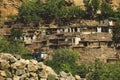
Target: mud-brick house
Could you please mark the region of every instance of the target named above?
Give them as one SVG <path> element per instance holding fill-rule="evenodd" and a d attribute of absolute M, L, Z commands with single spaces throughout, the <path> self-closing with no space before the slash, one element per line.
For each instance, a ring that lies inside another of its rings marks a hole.
<path fill-rule="evenodd" d="M 49 36 L 45 42 L 45 40 L 43 41 L 42 42 L 43 45 L 47 45 L 48 47 L 53 49 L 66 47 L 99 47 L 99 48 L 104 46 L 105 47 L 112 47 L 112 30 L 108 23 L 109 23 L 108 20 L 104 20 L 104 22 L 101 22 L 97 24 L 95 24 L 88 26 L 89 24 L 82 26 L 78 25 L 80 26 L 74 26 L 72 25 L 63 27 L 47 28 L 46 31 L 46 35 L 50 35 Z"/>

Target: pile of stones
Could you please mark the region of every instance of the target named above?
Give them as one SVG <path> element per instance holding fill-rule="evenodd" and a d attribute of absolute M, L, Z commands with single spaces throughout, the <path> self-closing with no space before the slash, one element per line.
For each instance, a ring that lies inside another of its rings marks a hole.
<path fill-rule="evenodd" d="M 74 78 L 71 73 L 66 73 L 63 71 L 61 71 L 59 75 L 56 74 L 52 68 L 43 64 L 43 62 L 39 62 L 33 59 L 29 60 L 22 59 L 20 56 L 14 56 L 10 54 L 6 53 L 0 53 L 0 80 L 83 80 L 78 76 L 76 75 Z"/>

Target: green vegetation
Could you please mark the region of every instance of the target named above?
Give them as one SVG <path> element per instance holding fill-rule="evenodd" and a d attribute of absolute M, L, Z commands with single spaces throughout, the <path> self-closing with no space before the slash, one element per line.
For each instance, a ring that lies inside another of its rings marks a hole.
<path fill-rule="evenodd" d="M 77 19 L 83 16 L 84 11 L 80 8 L 76 6 L 72 5 L 74 6 L 70 6 L 70 7 L 65 4 L 65 0 L 46 0 L 46 3 L 45 4 L 38 0 L 34 1 L 29 1 L 25 3 L 23 3 L 19 9 L 18 21 L 19 21 L 25 24 L 34 23 L 34 24 L 38 23 L 42 23 L 49 24 L 53 22 L 55 22 L 55 24 L 63 25 L 70 21 L 72 21 L 72 19 Z"/>
<path fill-rule="evenodd" d="M 9 41 L 5 38 L 4 37 L 0 37 L 0 52 L 8 53 L 17 54 L 21 55 L 24 54 L 28 53 L 28 50 L 24 47 L 23 42 L 17 41 Z"/>
<path fill-rule="evenodd" d="M 117 46 L 117 44 L 120 43 L 120 21 L 119 19 L 116 23 L 116 24 L 113 28 L 113 35 L 112 39 L 115 45 L 116 48 Z"/>
<path fill-rule="evenodd" d="M 78 20 L 80 21 L 82 19 L 97 19 L 98 21 L 98 15 L 97 11 L 100 10 L 101 12 L 99 18 L 104 19 L 108 19 L 106 18 L 112 17 L 119 16 L 119 11 L 118 12 L 114 12 L 110 5 L 108 3 L 104 2 L 103 1 L 100 5 L 100 0 L 84 0 L 85 6 L 85 8 L 87 9 L 83 10 L 81 8 L 74 5 L 68 6 L 65 1 L 66 0 L 46 0 L 46 2 L 44 3 L 39 0 L 36 0 L 32 1 L 28 1 L 24 3 L 23 3 L 19 9 L 18 21 L 23 22 L 21 23 L 28 24 L 33 23 L 33 25 L 46 24 L 55 23 L 53 24 L 62 25 L 66 25 L 70 23 L 71 22 Z M 119 10 L 119 8 L 117 9 Z"/>
<path fill-rule="evenodd" d="M 91 0 L 93 1 L 89 0 L 84 0 L 85 5 L 86 9 L 86 17 L 84 18 L 89 19 L 94 19 L 96 17 L 97 11 L 99 8 L 100 4 L 100 0 Z"/>
<path fill-rule="evenodd" d="M 12 28 L 11 30 L 11 34 L 13 38 L 11 39 L 16 39 L 14 38 L 20 39 L 20 37 L 21 37 L 23 33 L 22 34 L 22 29 L 16 28 Z"/>
<path fill-rule="evenodd" d="M 48 60 L 44 63 L 50 66 L 58 73 L 61 71 L 70 72 L 73 74 L 77 74 L 82 76 L 80 77 L 85 77 L 87 72 L 87 67 L 83 65 L 80 65 L 77 63 L 79 59 L 79 57 L 78 53 L 72 50 L 68 49 L 58 49 L 58 51 L 57 49 L 53 55 L 53 59 L 52 60 Z"/>
<path fill-rule="evenodd" d="M 42 10 L 41 4 L 38 2 L 29 1 L 27 2 L 22 4 L 20 8 L 19 9 L 19 18 L 18 16 L 19 21 L 25 24 L 39 22 L 41 20 L 39 16 Z"/>
<path fill-rule="evenodd" d="M 115 13 L 109 4 L 108 4 L 104 2 L 101 4 L 101 15 L 102 19 L 108 19 L 110 17 L 114 17 L 114 13 Z"/>
<path fill-rule="evenodd" d="M 87 78 L 87 80 L 119 80 L 120 76 L 120 66 L 119 68 L 120 64 L 119 62 L 114 64 L 105 64 L 101 62 L 98 60 L 94 61 L 96 62 L 90 65 L 86 65 L 80 64 L 79 65 L 75 62 L 78 60 L 78 53 L 75 52 L 71 50 L 67 49 L 59 49 L 58 51 L 57 49 L 53 55 L 53 59 L 51 60 L 44 61 L 46 62 L 44 63 L 50 66 L 58 73 L 61 71 L 70 72 L 74 75 L 76 75 L 76 74 L 81 76 L 81 78 Z"/>
<path fill-rule="evenodd" d="M 120 73 L 119 75 L 120 71 L 120 66 L 119 68 L 120 64 L 119 63 L 115 64 L 104 64 L 99 61 L 96 61 L 91 69 L 91 71 L 90 71 L 88 76 L 87 79 L 88 80 L 119 80 L 120 78 Z"/>
<path fill-rule="evenodd" d="M 11 20 L 16 20 L 17 16 L 18 15 L 11 15 L 13 14 L 7 16 L 7 18 Z"/>

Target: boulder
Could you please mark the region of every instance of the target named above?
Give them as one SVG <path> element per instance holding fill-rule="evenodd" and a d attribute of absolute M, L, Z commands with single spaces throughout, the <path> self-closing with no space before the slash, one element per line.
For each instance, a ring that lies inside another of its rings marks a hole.
<path fill-rule="evenodd" d="M 37 77 L 39 75 L 33 72 L 31 72 L 29 73 L 30 77 Z"/>
<path fill-rule="evenodd" d="M 20 60 L 16 62 L 11 65 L 12 69 L 24 69 L 25 68 L 27 64 L 26 65 L 25 60 L 21 59 L 23 60 Z"/>
<path fill-rule="evenodd" d="M 33 59 L 31 59 L 30 62 L 36 65 L 36 64 L 39 62 Z"/>
<path fill-rule="evenodd" d="M 12 80 L 12 78 L 7 78 L 4 80 Z"/>
<path fill-rule="evenodd" d="M 0 80 L 4 80 L 6 79 L 2 76 L 0 76 Z"/>
<path fill-rule="evenodd" d="M 29 63 L 27 66 L 29 72 L 32 72 L 30 71 L 34 72 L 38 70 L 38 66 L 33 63 Z"/>
<path fill-rule="evenodd" d="M 13 80 L 20 80 L 20 76 L 18 76 L 14 75 Z"/>
<path fill-rule="evenodd" d="M 38 77 L 32 77 L 30 78 L 28 79 L 30 80 L 39 80 Z M 40 80 L 41 80 L 41 79 L 40 78 Z"/>
<path fill-rule="evenodd" d="M 75 80 L 75 79 L 72 75 L 71 73 L 66 73 L 63 71 L 61 71 L 60 74 L 60 80 Z"/>
<path fill-rule="evenodd" d="M 17 69 L 14 74 L 18 76 L 22 76 L 20 75 L 25 74 L 25 70 L 23 69 Z"/>
<path fill-rule="evenodd" d="M 45 79 L 47 78 L 47 74 L 45 70 L 43 70 L 37 74 L 42 78 Z"/>
<path fill-rule="evenodd" d="M 75 79 L 77 80 L 81 80 L 81 77 L 79 75 L 75 75 Z"/>
<path fill-rule="evenodd" d="M 5 71 L 0 70 L 0 76 L 7 77 L 7 75 Z"/>
<path fill-rule="evenodd" d="M 51 74 L 57 76 L 57 75 L 51 67 L 47 66 L 46 66 L 45 70 L 48 75 Z"/>
<path fill-rule="evenodd" d="M 8 61 L 4 60 L 1 60 L 0 58 L 0 69 L 8 69 L 10 66 Z"/>
<path fill-rule="evenodd" d="M 8 62 L 13 63 L 17 61 L 17 59 L 13 56 L 11 54 L 5 53 L 1 53 L 1 57 L 0 58 L 3 60 L 10 61 Z"/>

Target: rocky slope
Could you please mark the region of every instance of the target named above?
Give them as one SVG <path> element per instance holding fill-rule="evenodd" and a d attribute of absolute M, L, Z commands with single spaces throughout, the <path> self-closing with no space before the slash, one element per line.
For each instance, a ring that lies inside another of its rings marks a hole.
<path fill-rule="evenodd" d="M 27 0 L 0 0 L 0 10 L 3 17 L 4 15 L 4 17 L 12 14 L 16 14 L 14 15 L 18 14 L 18 8 L 21 4 L 23 2 Z"/>
<path fill-rule="evenodd" d="M 85 79 L 81 79 L 80 76 L 76 75 L 77 76 L 73 77 L 72 74 L 63 72 L 62 70 L 58 76 L 53 70 L 53 69 L 48 66 L 44 65 L 42 62 L 38 62 L 35 60 L 27 60 L 23 59 L 18 56 L 14 56 L 10 54 L 6 53 L 0 53 L 0 80 L 83 80 Z"/>

